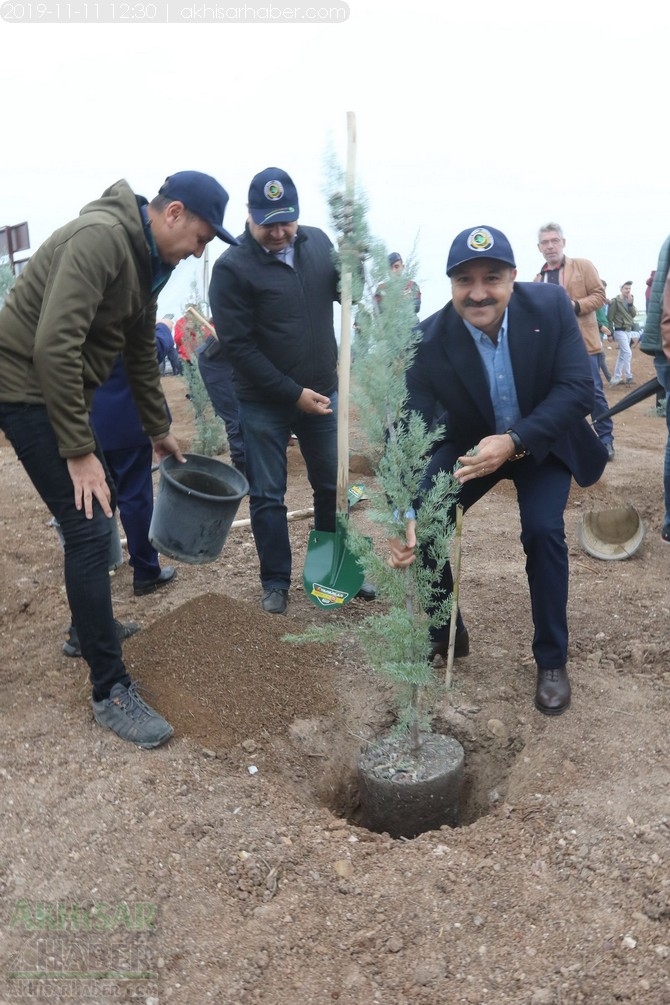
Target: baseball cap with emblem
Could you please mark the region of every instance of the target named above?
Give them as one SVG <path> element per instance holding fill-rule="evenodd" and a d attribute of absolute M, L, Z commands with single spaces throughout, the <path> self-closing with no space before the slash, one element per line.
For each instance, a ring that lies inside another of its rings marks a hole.
<path fill-rule="evenodd" d="M 454 240 L 449 251 L 446 272 L 449 277 L 458 266 L 477 259 L 491 259 L 499 261 L 511 267 L 516 268 L 513 252 L 509 242 L 502 232 L 492 227 L 481 226 L 462 231 Z"/>
<path fill-rule="evenodd" d="M 228 193 L 212 176 L 196 171 L 184 171 L 168 176 L 158 193 L 172 201 L 182 202 L 186 209 L 212 227 L 219 238 L 231 245 L 237 245 L 238 241 L 222 225 L 226 207 L 229 199 Z"/>
<path fill-rule="evenodd" d="M 296 188 L 288 173 L 276 167 L 270 167 L 254 176 L 250 185 L 248 199 L 249 212 L 256 225 L 271 225 L 275 223 L 292 222 L 299 218 L 299 206 Z"/>

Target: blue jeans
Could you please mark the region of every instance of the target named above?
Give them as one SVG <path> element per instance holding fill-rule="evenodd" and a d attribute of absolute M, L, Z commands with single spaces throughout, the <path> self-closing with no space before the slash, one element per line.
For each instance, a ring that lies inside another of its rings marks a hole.
<path fill-rule="evenodd" d="M 157 578 L 161 571 L 158 553 L 149 540 L 149 531 L 154 507 L 153 483 L 151 470 L 153 451 L 152 444 L 148 440 L 145 445 L 124 449 L 109 450 L 104 453 L 106 463 L 117 492 L 117 501 L 120 518 L 126 534 L 130 565 L 133 569 L 133 583 L 145 583 Z"/>
<path fill-rule="evenodd" d="M 614 330 L 613 335 L 614 341 L 618 348 L 618 352 L 612 379 L 616 382 L 632 379 L 631 365 L 632 353 L 630 341 L 631 337 L 631 333 L 623 330 Z"/>
<path fill-rule="evenodd" d="M 112 521 L 105 516 L 97 501 L 93 500 L 93 516 L 90 520 L 75 507 L 73 484 L 65 461 L 59 454 L 55 435 L 44 405 L 12 404 L 0 403 L 0 427 L 13 447 L 19 460 L 39 494 L 59 524 L 64 538 L 64 560 L 65 582 L 73 623 L 78 633 L 82 654 L 89 666 L 94 701 L 107 698 L 113 684 L 119 681 L 127 686 L 132 683 L 123 662 L 113 614 L 109 573 L 109 556 Z M 101 452 L 97 452 L 98 457 L 106 468 Z"/>
<path fill-rule="evenodd" d="M 666 404 L 666 423 L 668 431 L 668 437 L 666 441 L 664 461 L 664 496 L 665 512 L 663 524 L 663 530 L 670 527 L 670 411 Z M 670 363 L 664 353 L 660 352 L 654 354 L 654 364 L 659 382 L 666 391 L 666 398 L 670 391 Z"/>
<path fill-rule="evenodd" d="M 239 407 L 233 384 L 232 365 L 221 355 L 208 356 L 205 350 L 209 344 L 205 342 L 197 351 L 197 358 L 200 374 L 215 412 L 224 421 L 231 459 L 234 466 L 243 473 L 246 473 L 245 448 L 239 420 Z"/>
<path fill-rule="evenodd" d="M 461 488 L 458 500 L 466 511 L 502 479 L 511 479 L 515 485 L 521 522 L 521 541 L 526 557 L 526 571 L 529 585 L 534 632 L 532 647 L 538 669 L 558 669 L 566 665 L 568 644 L 567 607 L 569 574 L 568 553 L 564 528 L 564 512 L 571 484 L 571 474 L 567 467 L 555 457 L 550 455 L 538 465 L 532 457 L 505 464 L 492 475 L 466 482 Z M 458 454 L 452 444 L 446 444 L 437 450 L 430 463 L 426 477 L 427 485 L 438 470 L 452 470 Z M 447 563 L 440 586 L 448 596 L 453 590 L 452 571 Z M 432 641 L 446 641 L 449 636 L 449 624 L 431 631 Z M 495 543 L 488 541 L 483 545 L 495 551 Z M 459 612 L 458 626 L 461 630 L 464 626 Z M 455 504 L 450 519 L 455 518 Z"/>
<path fill-rule="evenodd" d="M 595 391 L 594 409 L 591 414 L 592 418 L 607 411 L 610 407 L 604 392 L 601 375 L 600 376 L 599 354 L 594 354 L 589 356 Z M 613 422 L 611 417 L 594 423 L 593 427 L 600 440 L 606 445 L 613 444 Z"/>
<path fill-rule="evenodd" d="M 305 413 L 294 405 L 272 404 L 250 401 L 239 401 L 239 416 L 245 445 L 246 473 L 250 488 L 250 514 L 252 530 L 260 563 L 260 578 L 263 589 L 289 589 L 292 569 L 289 535 L 284 499 L 287 486 L 287 446 L 291 432 L 296 435 L 306 465 L 308 478 L 313 491 L 315 529 L 334 533 L 336 528 L 337 432 L 337 392 L 331 396 L 332 415 L 314 415 Z"/>

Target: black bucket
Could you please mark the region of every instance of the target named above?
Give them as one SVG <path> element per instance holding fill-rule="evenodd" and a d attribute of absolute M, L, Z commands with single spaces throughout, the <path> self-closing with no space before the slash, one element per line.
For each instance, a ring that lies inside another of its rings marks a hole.
<path fill-rule="evenodd" d="M 186 464 L 179 463 L 172 455 L 159 464 L 160 478 L 149 533 L 149 540 L 160 553 L 186 563 L 203 564 L 215 560 L 220 554 L 241 500 L 249 493 L 249 485 L 245 477 L 234 467 L 211 457 L 185 453 Z"/>

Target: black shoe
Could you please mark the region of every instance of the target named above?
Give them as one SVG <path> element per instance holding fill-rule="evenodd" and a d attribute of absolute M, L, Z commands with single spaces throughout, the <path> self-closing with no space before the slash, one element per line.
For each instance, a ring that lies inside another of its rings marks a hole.
<path fill-rule="evenodd" d="M 176 573 L 176 569 L 171 566 L 165 566 L 157 577 L 151 580 L 134 582 L 133 586 L 134 596 L 142 596 L 150 594 L 174 580 Z"/>
<path fill-rule="evenodd" d="M 376 599 L 376 588 L 369 582 L 365 580 L 355 597 L 357 599 L 361 599 L 367 601 L 372 601 Z"/>
<path fill-rule="evenodd" d="M 606 444 L 608 457 L 608 461 L 612 461 L 615 457 L 615 451 L 613 443 L 608 443 L 610 444 Z"/>
<path fill-rule="evenodd" d="M 670 543 L 670 526 L 663 528 L 661 535 L 662 541 L 666 543 Z"/>
<path fill-rule="evenodd" d="M 262 608 L 265 612 L 273 614 L 285 614 L 288 606 L 288 589 L 268 589 L 264 591 L 261 603 Z"/>
<path fill-rule="evenodd" d="M 76 658 L 82 656 L 77 632 L 74 626 L 70 625 L 66 642 L 63 644 L 62 651 L 67 656 Z M 118 638 L 121 643 L 133 635 L 140 630 L 140 625 L 135 621 L 123 623 L 115 619 L 115 624 Z"/>
<path fill-rule="evenodd" d="M 557 669 L 542 670 L 538 668 L 537 675 L 537 684 L 535 698 L 535 707 L 545 715 L 560 715 L 570 706 L 571 696 L 571 688 L 566 668 L 562 667 Z"/>
<path fill-rule="evenodd" d="M 466 628 L 456 631 L 454 647 L 454 658 L 460 658 L 469 656 L 469 634 Z M 436 655 L 446 659 L 448 657 L 449 645 L 448 638 L 433 643 L 429 656 L 431 662 Z"/>

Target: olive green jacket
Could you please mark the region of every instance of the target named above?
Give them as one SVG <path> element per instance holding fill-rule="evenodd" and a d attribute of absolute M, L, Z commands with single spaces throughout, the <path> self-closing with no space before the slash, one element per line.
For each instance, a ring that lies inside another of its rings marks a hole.
<path fill-rule="evenodd" d="M 623 300 L 623 296 L 620 294 L 610 301 L 607 312 L 608 320 L 613 330 L 617 330 L 631 332 L 634 330 L 635 323 L 634 319 L 637 312 L 633 304 L 628 304 Z"/>
<path fill-rule="evenodd" d="M 170 430 L 156 357 L 154 330 L 156 307 L 152 286 L 151 260 L 139 205 L 147 200 L 136 196 L 123 179 L 104 192 L 101 198 L 85 206 L 77 219 L 57 230 L 35 253 L 9 293 L 0 314 L 0 402 L 45 404 L 63 458 L 83 456 L 96 448 L 88 416 L 94 390 L 107 379 L 116 356 L 121 352 L 145 431 L 152 437 Z"/>

